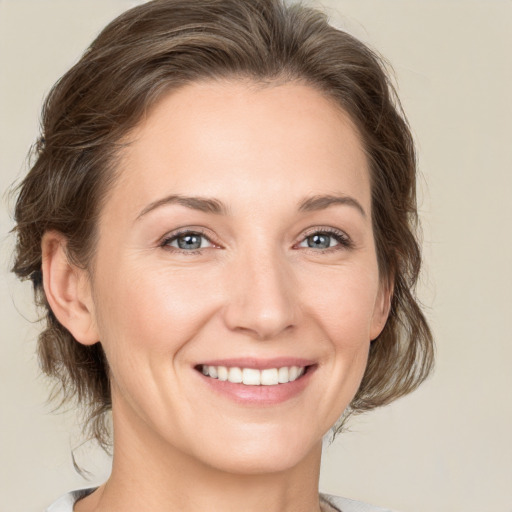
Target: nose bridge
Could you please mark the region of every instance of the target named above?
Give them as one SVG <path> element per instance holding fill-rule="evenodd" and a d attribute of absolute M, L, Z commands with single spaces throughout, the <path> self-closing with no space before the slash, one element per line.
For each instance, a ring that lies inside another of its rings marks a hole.
<path fill-rule="evenodd" d="M 293 291 L 294 285 L 293 274 L 285 257 L 277 247 L 269 247 L 267 239 L 267 246 L 254 250 L 254 246 L 239 252 L 236 257 L 230 272 L 230 292 L 227 299 L 225 319 L 230 329 L 246 332 L 259 339 L 268 339 L 276 336 L 296 323 L 298 310 Z"/>

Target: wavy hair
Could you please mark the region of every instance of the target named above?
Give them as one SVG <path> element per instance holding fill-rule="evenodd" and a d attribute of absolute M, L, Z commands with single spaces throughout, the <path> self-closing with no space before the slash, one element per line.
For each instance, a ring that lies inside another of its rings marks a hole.
<path fill-rule="evenodd" d="M 44 310 L 46 325 L 38 339 L 38 354 L 43 372 L 55 379 L 63 402 L 76 399 L 87 415 L 84 428 L 106 448 L 110 438 L 106 412 L 111 408 L 108 365 L 100 342 L 90 347 L 78 343 L 56 318 L 48 305 L 42 284 L 41 263 L 41 238 L 50 229 L 66 236 L 69 259 L 87 269 L 94 251 L 98 216 L 111 183 L 116 179 L 116 158 L 122 150 L 122 139 L 134 128 L 148 109 L 166 92 L 195 81 L 229 78 L 268 84 L 301 81 L 335 100 L 357 126 L 369 163 L 372 198 L 372 218 L 380 274 L 393 288 L 390 314 L 381 335 L 371 343 L 368 364 L 360 387 L 344 417 L 382 406 L 414 390 L 427 377 L 433 366 L 434 352 L 431 332 L 414 293 L 421 265 L 416 198 L 416 158 L 412 136 L 389 77 L 385 63 L 375 52 L 347 33 L 330 25 L 325 14 L 303 5 L 290 5 L 281 0 L 153 0 L 123 13 L 101 32 L 79 61 L 54 85 L 43 106 L 41 136 L 34 149 L 31 169 L 19 187 L 15 211 L 17 243 L 13 271 L 22 279 L 32 279 L 37 304 Z"/>

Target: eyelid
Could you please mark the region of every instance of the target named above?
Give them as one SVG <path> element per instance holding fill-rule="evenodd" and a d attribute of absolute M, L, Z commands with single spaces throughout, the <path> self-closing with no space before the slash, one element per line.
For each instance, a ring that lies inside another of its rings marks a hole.
<path fill-rule="evenodd" d="M 205 238 L 210 243 L 212 247 L 217 248 L 221 247 L 204 228 L 191 226 L 179 228 L 165 234 L 158 242 L 158 246 L 164 248 L 169 248 L 174 251 L 192 254 L 211 247 L 202 247 L 194 250 L 184 250 L 177 247 L 169 246 L 170 242 L 174 241 L 179 237 L 185 235 L 199 235 Z"/>
<path fill-rule="evenodd" d="M 198 253 L 205 249 L 213 247 L 216 248 L 223 248 L 220 244 L 215 241 L 213 236 L 209 234 L 209 231 L 201 227 L 188 226 L 179 228 L 165 234 L 158 242 L 158 246 L 164 248 L 170 248 L 172 251 L 191 254 Z M 294 244 L 293 248 L 298 248 L 299 244 L 303 242 L 309 237 L 315 234 L 325 234 L 333 237 L 338 241 L 338 245 L 322 249 L 317 249 L 309 247 L 304 247 L 304 249 L 310 249 L 316 253 L 321 252 L 331 251 L 339 249 L 350 249 L 354 247 L 354 243 L 348 234 L 343 230 L 329 226 L 315 226 L 308 229 L 302 234 L 300 239 Z M 169 246 L 170 242 L 175 240 L 182 235 L 191 235 L 196 234 L 205 238 L 212 245 L 208 247 L 203 247 L 193 250 L 184 250 L 177 247 Z"/>
<path fill-rule="evenodd" d="M 353 248 L 354 244 L 352 240 L 348 234 L 342 230 L 329 226 L 314 226 L 316 227 L 309 228 L 303 233 L 299 241 L 294 245 L 296 246 L 305 241 L 309 237 L 315 234 L 324 234 L 332 236 L 336 238 L 338 242 L 338 246 L 331 247 L 323 249 L 316 249 L 309 247 L 305 247 L 305 249 L 310 249 L 316 252 L 323 252 L 332 250 L 336 250 L 340 248 L 347 249 Z"/>

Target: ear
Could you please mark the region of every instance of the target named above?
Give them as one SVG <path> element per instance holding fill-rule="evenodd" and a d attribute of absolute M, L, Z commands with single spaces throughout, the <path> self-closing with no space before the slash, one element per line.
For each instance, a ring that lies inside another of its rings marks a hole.
<path fill-rule="evenodd" d="M 67 240 L 62 234 L 54 231 L 44 233 L 41 244 L 42 250 L 42 263 L 43 285 L 47 300 L 53 312 L 61 324 L 68 329 L 77 341 L 85 345 L 91 345 L 99 341 L 94 312 L 94 307 L 89 277 L 84 269 L 78 267 L 69 261 L 66 250 Z"/>
<path fill-rule="evenodd" d="M 388 318 L 391 307 L 391 302 L 393 294 L 393 286 L 392 282 L 386 281 L 381 281 L 374 308 L 370 333 L 370 340 L 372 341 L 378 337 L 384 328 Z"/>

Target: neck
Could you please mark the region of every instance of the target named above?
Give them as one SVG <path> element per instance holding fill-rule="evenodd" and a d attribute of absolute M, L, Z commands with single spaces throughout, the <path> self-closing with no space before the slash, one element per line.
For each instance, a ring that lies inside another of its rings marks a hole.
<path fill-rule="evenodd" d="M 75 512 L 133 512 L 143 510 L 155 512 L 197 512 L 206 510 L 224 512 L 316 512 L 320 511 L 318 488 L 321 452 L 321 443 L 314 447 L 305 457 L 292 467 L 269 473 L 236 473 L 222 470 L 207 464 L 167 443 L 160 438 L 152 436 L 143 422 L 133 428 L 116 428 L 116 423 L 121 424 L 114 413 L 114 427 L 115 435 L 113 465 L 110 479 L 94 493 L 81 501 L 75 506 Z"/>

